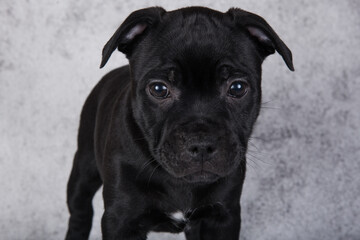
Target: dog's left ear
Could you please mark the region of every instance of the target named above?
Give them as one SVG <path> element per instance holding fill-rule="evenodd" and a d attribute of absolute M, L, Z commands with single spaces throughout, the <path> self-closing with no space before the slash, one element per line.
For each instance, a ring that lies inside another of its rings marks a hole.
<path fill-rule="evenodd" d="M 292 54 L 290 50 L 266 21 L 261 17 L 255 14 L 248 12 L 242 10 L 237 8 L 232 8 L 226 13 L 229 14 L 237 26 L 241 28 L 245 28 L 252 37 L 257 41 L 260 46 L 260 51 L 264 58 L 269 55 L 275 53 L 275 49 L 282 57 L 288 67 L 292 72 L 294 69 L 292 58 Z"/>
<path fill-rule="evenodd" d="M 131 53 L 135 46 L 136 46 L 152 27 L 153 27 L 160 21 L 162 14 L 166 12 L 163 8 L 159 7 L 151 7 L 139 10 L 138 10 L 130 14 L 120 26 L 103 48 L 102 57 L 100 68 L 101 68 L 106 64 L 112 53 L 116 48 L 125 54 L 128 58 Z"/>

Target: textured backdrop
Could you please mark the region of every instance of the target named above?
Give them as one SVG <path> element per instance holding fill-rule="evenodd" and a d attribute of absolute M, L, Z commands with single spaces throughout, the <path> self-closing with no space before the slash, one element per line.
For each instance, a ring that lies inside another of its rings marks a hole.
<path fill-rule="evenodd" d="M 120 53 L 114 54 L 105 68 L 99 71 L 99 66 L 102 47 L 125 17 L 135 9 L 156 5 L 163 6 L 168 10 L 191 5 L 201 5 L 224 11 L 233 6 L 243 8 L 263 16 L 274 28 L 293 52 L 296 73 L 289 72 L 278 54 L 268 57 L 263 66 L 263 107 L 252 140 L 251 148 L 248 154 L 249 164 L 247 177 L 241 202 L 243 223 L 241 235 L 242 240 L 279 240 L 360 239 L 360 56 L 360 2 L 356 0 L 351 1 L 307 0 L 292 1 L 286 0 L 264 1 L 238 0 L 167 1 L 115 0 L 111 1 L 87 0 L 41 1 L 1 0 L 0 5 L 0 226 L 0 239 L 27 239 L 32 240 L 63 239 L 66 229 L 68 214 L 65 202 L 65 190 L 76 146 L 76 138 L 80 110 L 87 95 L 102 75 L 127 61 Z M 95 199 L 96 214 L 90 239 L 100 239 L 100 220 L 103 209 L 100 192 Z M 184 235 L 150 234 L 150 239 L 184 239 Z"/>

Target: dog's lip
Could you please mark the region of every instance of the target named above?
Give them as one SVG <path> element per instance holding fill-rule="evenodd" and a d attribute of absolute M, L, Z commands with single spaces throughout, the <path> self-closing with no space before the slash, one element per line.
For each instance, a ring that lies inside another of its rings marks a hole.
<path fill-rule="evenodd" d="M 186 175 L 182 177 L 187 181 L 192 182 L 205 182 L 214 180 L 218 179 L 219 175 L 209 171 L 200 170 L 202 171 L 197 171 Z"/>
<path fill-rule="evenodd" d="M 187 176 L 191 175 L 196 176 L 204 176 L 209 175 L 213 174 L 211 175 L 217 175 L 214 173 L 209 171 L 201 170 L 200 171 L 196 171 L 192 173 L 185 175 Z"/>

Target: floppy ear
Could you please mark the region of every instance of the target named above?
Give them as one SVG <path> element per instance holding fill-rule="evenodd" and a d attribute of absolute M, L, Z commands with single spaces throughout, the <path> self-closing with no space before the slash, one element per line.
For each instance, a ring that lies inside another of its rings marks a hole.
<path fill-rule="evenodd" d="M 149 29 L 160 21 L 162 14 L 166 11 L 160 7 L 152 7 L 135 11 L 129 15 L 126 19 L 120 26 L 103 48 L 102 55 L 102 59 L 100 67 L 101 68 L 106 64 L 112 53 L 116 48 L 120 51 L 124 53 L 128 57 L 130 56 L 133 49 L 139 42 Z"/>
<path fill-rule="evenodd" d="M 265 20 L 261 17 L 252 13 L 244 11 L 240 9 L 236 8 L 232 8 L 227 12 L 239 27 L 245 28 L 248 32 L 258 43 L 260 47 L 260 51 L 264 58 L 269 55 L 275 53 L 275 49 L 282 57 L 288 67 L 292 72 L 294 69 L 292 58 L 292 54 L 290 50 Z"/>

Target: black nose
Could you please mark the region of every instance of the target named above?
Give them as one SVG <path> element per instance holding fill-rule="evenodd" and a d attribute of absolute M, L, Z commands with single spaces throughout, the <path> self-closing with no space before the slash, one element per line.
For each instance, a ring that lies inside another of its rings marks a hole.
<path fill-rule="evenodd" d="M 194 158 L 201 157 L 205 160 L 210 157 L 216 153 L 216 148 L 215 144 L 209 143 L 192 143 L 187 149 L 188 154 L 192 156 Z"/>

